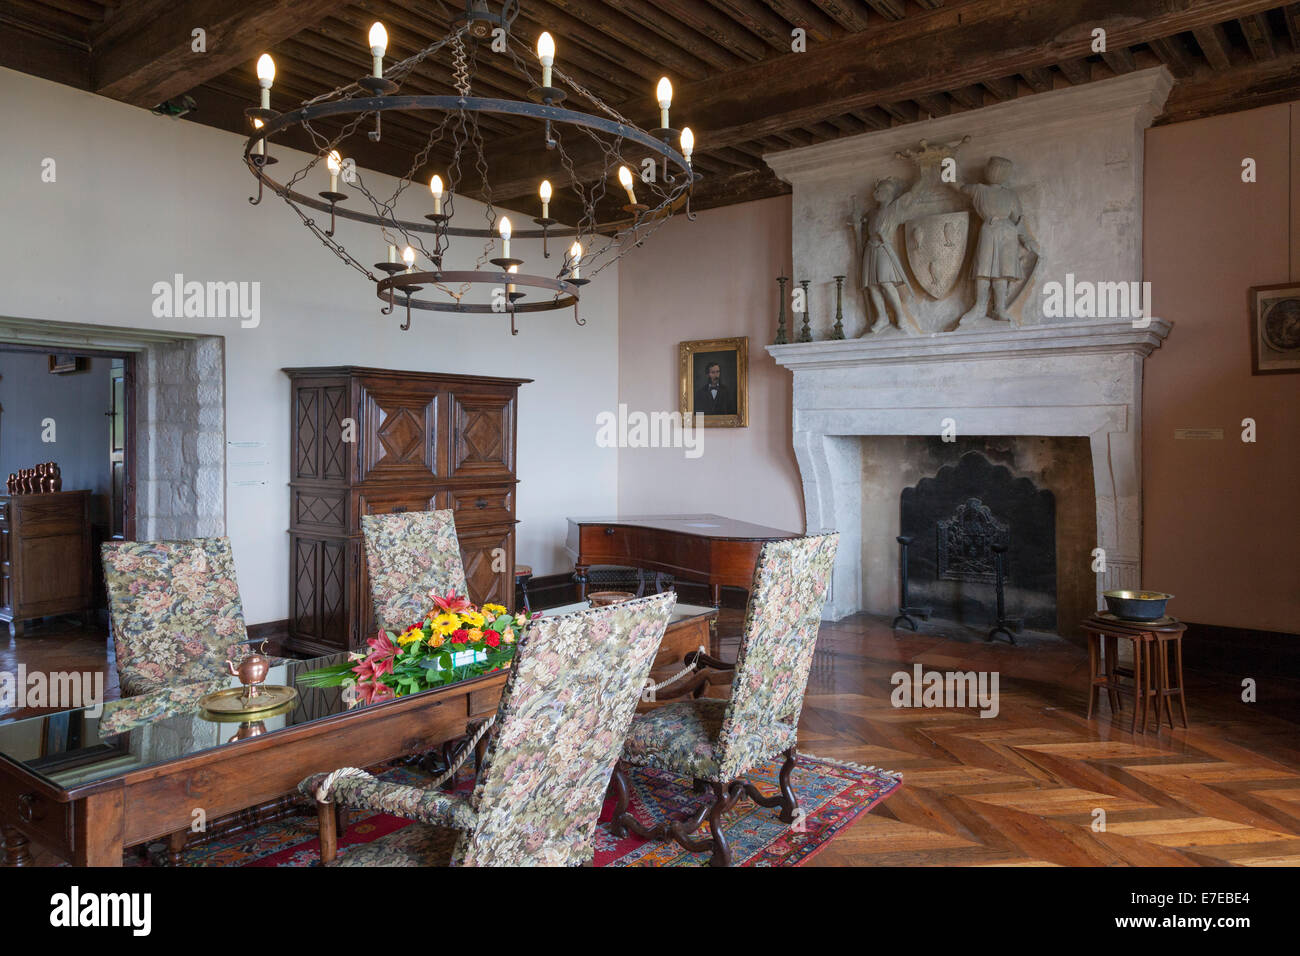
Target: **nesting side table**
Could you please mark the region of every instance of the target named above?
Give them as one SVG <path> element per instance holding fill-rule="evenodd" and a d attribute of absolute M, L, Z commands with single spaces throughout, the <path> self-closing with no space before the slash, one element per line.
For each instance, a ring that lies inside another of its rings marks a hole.
<path fill-rule="evenodd" d="M 1157 730 L 1161 727 L 1162 710 L 1168 713 L 1170 728 L 1174 727 L 1171 697 L 1178 696 L 1184 729 L 1188 726 L 1183 685 L 1181 641 L 1186 625 L 1170 617 L 1156 622 L 1126 621 L 1105 613 L 1097 613 L 1081 624 L 1088 638 L 1090 669 L 1088 719 L 1092 718 L 1094 704 L 1104 688 L 1107 692 L 1112 712 L 1118 713 L 1123 689 L 1118 677 L 1132 677 L 1134 710 L 1130 731 L 1135 734 L 1140 710 L 1144 734 L 1147 726 L 1150 706 L 1154 701 Z M 1121 639 L 1133 641 L 1133 668 L 1118 667 L 1118 643 Z M 1169 644 L 1174 648 L 1174 674 L 1169 669 Z M 1174 676 L 1177 684 L 1170 684 Z"/>

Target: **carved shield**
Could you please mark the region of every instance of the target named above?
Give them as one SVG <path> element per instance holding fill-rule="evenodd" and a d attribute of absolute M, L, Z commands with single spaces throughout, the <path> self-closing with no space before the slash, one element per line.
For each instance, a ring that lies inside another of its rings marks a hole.
<path fill-rule="evenodd" d="M 904 224 L 905 249 L 909 265 L 920 286 L 934 299 L 941 299 L 950 292 L 960 273 L 966 254 L 969 231 L 969 211 L 933 214 L 908 221 Z"/>

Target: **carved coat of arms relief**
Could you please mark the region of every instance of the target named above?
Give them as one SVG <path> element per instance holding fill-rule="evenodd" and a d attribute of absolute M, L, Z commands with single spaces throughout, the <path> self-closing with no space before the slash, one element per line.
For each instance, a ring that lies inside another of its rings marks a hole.
<path fill-rule="evenodd" d="M 1010 183 L 1015 165 L 1003 157 L 990 157 L 983 172 L 983 182 L 961 183 L 957 175 L 956 154 L 969 138 L 933 145 L 922 139 L 917 146 L 895 154 L 916 166 L 917 178 L 909 185 L 895 176 L 877 181 L 871 191 L 875 206 L 859 216 L 855 196 L 853 222 L 859 252 L 861 283 L 869 321 L 869 333 L 925 334 L 962 328 L 995 327 L 996 322 L 1021 323 L 1026 294 L 1038 269 L 1039 251 L 1023 211 L 1019 190 Z"/>

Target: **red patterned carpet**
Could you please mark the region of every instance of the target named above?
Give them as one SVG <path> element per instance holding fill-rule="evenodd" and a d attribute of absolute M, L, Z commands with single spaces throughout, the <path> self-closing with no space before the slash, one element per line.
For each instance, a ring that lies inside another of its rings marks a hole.
<path fill-rule="evenodd" d="M 761 808 L 743 797 L 727 816 L 725 824 L 736 866 L 798 866 L 815 855 L 850 823 L 895 793 L 902 780 L 887 772 L 803 754 L 792 780 L 804 815 L 790 826 L 779 822 L 776 808 Z M 283 867 L 318 865 L 315 813 L 303 812 L 185 850 L 181 865 Z M 691 791 L 690 780 L 657 770 L 634 767 L 630 775 L 632 813 L 648 826 L 670 817 L 686 816 L 705 798 Z M 607 802 L 596 837 L 595 866 L 687 866 L 708 864 L 708 854 L 692 854 L 669 842 L 647 841 L 634 836 L 616 841 L 606 827 L 614 803 Z M 379 839 L 408 825 L 408 821 L 384 814 L 355 815 L 340 843 L 340 854 L 346 854 L 347 847 Z M 760 789 L 769 794 L 777 792 L 778 759 L 749 777 Z M 385 779 L 417 785 L 427 777 L 408 768 L 394 768 L 383 774 Z M 466 771 L 459 781 L 458 789 L 468 789 L 472 777 Z M 127 862 L 139 864 L 139 857 L 132 854 Z"/>

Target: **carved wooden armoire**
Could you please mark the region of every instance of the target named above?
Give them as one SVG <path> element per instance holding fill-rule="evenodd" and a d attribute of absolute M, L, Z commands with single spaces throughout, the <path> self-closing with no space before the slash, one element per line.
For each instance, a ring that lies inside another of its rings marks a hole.
<path fill-rule="evenodd" d="M 284 369 L 291 380 L 290 553 L 288 647 L 315 655 L 362 647 L 375 630 L 360 521 L 362 515 L 452 508 L 470 597 L 474 603 L 495 602 L 514 608 L 516 414 L 518 386 L 532 380 L 398 371 L 345 366 Z"/>

